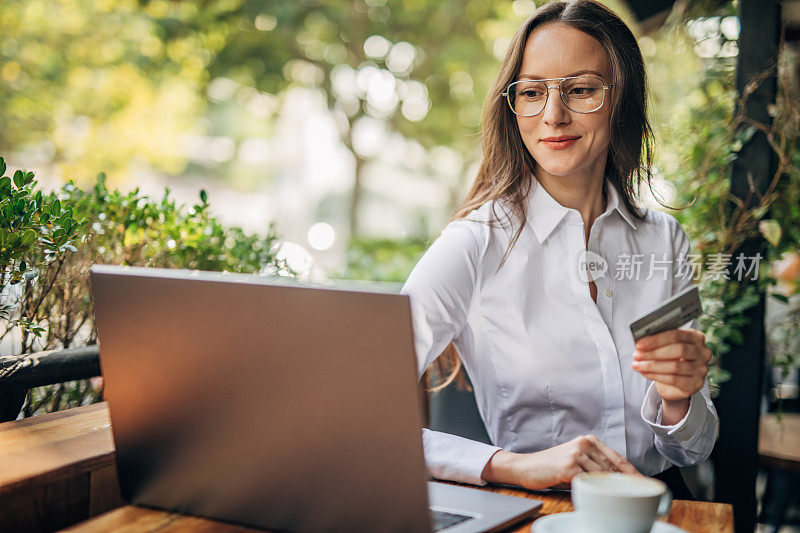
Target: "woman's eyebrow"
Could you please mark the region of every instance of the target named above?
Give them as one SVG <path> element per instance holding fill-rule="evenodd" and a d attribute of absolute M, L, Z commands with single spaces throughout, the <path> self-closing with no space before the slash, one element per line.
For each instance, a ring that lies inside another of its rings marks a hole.
<path fill-rule="evenodd" d="M 598 72 L 594 70 L 581 70 L 564 77 L 572 77 L 584 74 L 593 74 L 601 78 L 604 78 L 604 76 Z M 524 78 L 537 80 L 538 79 L 547 79 L 547 77 L 530 74 L 520 74 L 518 78 Z"/>

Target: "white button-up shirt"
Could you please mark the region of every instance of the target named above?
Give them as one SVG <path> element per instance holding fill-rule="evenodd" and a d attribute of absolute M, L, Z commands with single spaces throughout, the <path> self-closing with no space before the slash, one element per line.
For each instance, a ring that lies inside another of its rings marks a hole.
<path fill-rule="evenodd" d="M 473 211 L 467 218 L 451 222 L 424 254 L 401 290 L 410 296 L 419 376 L 452 340 L 472 381 L 479 411 L 494 446 L 443 433 L 423 429 L 424 450 L 429 471 L 434 477 L 483 485 L 480 475 L 486 463 L 498 449 L 524 453 L 544 450 L 586 434 L 593 434 L 628 459 L 641 472 L 653 476 L 672 465 L 687 466 L 708 458 L 718 433 L 718 418 L 709 396 L 708 385 L 691 397 L 688 414 L 674 426 L 661 425 L 660 399 L 653 383 L 631 368 L 634 345 L 629 323 L 692 283 L 678 258 L 687 258 L 690 242 L 677 220 L 667 213 L 647 209 L 645 221 L 634 219 L 626 209 L 613 185 L 606 179 L 607 209 L 593 222 L 587 246 L 583 219 L 577 210 L 563 207 L 533 178 L 525 227 L 503 266 L 497 269 L 517 224 L 510 229 L 503 213 L 511 213 L 507 205 L 497 201 L 494 209 L 506 223 L 499 227 L 490 202 Z M 596 304 L 591 297 L 583 262 L 589 249 L 607 262 L 605 275 L 593 278 L 598 288 Z"/>

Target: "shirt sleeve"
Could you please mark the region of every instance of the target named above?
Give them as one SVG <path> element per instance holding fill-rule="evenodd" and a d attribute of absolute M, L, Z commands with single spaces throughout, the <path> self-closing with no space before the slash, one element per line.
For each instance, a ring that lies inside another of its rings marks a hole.
<path fill-rule="evenodd" d="M 690 407 L 684 418 L 674 425 L 662 425 L 661 399 L 656 390 L 654 382 L 650 385 L 645 396 L 640 414 L 653 432 L 655 447 L 664 457 L 677 466 L 687 466 L 696 464 L 708 458 L 717 439 L 719 425 L 718 416 L 710 398 L 708 382 L 690 398 Z M 691 270 L 687 268 L 690 247 L 688 238 L 679 223 L 673 218 L 674 225 L 673 232 L 673 280 L 672 295 L 692 285 Z M 693 320 L 688 326 L 692 329 L 699 329 L 697 321 Z"/>
<path fill-rule="evenodd" d="M 410 297 L 415 348 L 418 364 L 418 379 L 465 326 L 476 285 L 483 250 L 471 226 L 474 222 L 458 220 L 448 224 L 417 264 L 409 276 L 401 292 Z M 500 448 L 446 433 L 423 429 L 423 447 L 429 474 L 437 478 L 479 485 L 484 485 L 481 474 L 487 462 Z"/>

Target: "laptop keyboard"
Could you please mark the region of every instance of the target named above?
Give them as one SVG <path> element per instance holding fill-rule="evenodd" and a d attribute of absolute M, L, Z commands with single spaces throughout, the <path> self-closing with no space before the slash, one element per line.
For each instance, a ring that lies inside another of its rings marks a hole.
<path fill-rule="evenodd" d="M 473 516 L 453 513 L 439 510 L 430 509 L 429 511 L 431 516 L 434 531 L 440 531 L 456 525 L 473 518 Z"/>

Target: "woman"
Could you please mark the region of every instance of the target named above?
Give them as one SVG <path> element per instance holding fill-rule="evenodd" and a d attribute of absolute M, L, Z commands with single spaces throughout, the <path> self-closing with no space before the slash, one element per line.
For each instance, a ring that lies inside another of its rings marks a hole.
<path fill-rule="evenodd" d="M 538 489 L 565 484 L 582 471 L 616 471 L 654 475 L 667 481 L 677 497 L 690 497 L 676 468 L 702 462 L 711 453 L 718 429 L 718 418 L 709 397 L 706 375 L 711 354 L 697 329 L 674 330 L 644 338 L 635 348 L 628 323 L 691 284 L 679 262 L 687 256 L 690 242 L 674 217 L 663 212 L 637 209 L 633 202 L 643 180 L 649 183 L 651 132 L 647 119 L 644 63 L 634 35 L 614 13 L 596 2 L 583 0 L 546 4 L 521 26 L 512 43 L 483 110 L 483 161 L 472 188 L 455 215 L 413 270 L 402 291 L 411 297 L 419 375 L 452 342 L 471 377 L 479 410 L 494 446 L 428 430 L 423 435 L 427 465 L 434 477 L 476 484 L 497 482 Z"/>

